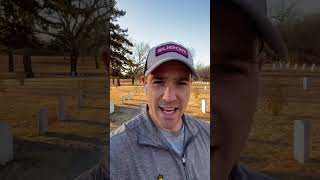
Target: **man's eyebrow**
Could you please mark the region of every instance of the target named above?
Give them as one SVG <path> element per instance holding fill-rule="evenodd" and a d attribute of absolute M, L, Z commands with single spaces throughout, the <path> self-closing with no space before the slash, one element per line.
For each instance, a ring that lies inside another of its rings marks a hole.
<path fill-rule="evenodd" d="M 166 79 L 166 78 L 159 76 L 153 76 L 152 79 L 162 80 Z"/>
<path fill-rule="evenodd" d="M 182 77 L 177 79 L 177 80 L 182 81 L 189 81 L 191 79 L 189 75 L 188 77 Z"/>

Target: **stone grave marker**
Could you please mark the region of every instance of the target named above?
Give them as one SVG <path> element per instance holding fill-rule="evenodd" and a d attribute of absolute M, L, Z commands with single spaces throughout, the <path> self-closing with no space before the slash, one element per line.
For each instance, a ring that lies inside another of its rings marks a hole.
<path fill-rule="evenodd" d="M 309 82 L 307 77 L 304 77 L 303 80 L 303 88 L 304 90 L 308 90 L 310 85 L 310 82 Z"/>
<path fill-rule="evenodd" d="M 37 123 L 38 133 L 39 135 L 44 134 L 48 132 L 48 110 L 46 109 L 40 109 L 39 113 L 38 111 L 37 119 Z"/>
<path fill-rule="evenodd" d="M 301 163 L 305 163 L 310 157 L 311 147 L 311 125 L 309 121 L 305 120 L 295 120 L 294 123 L 294 157 L 297 161 Z"/>
<path fill-rule="evenodd" d="M 65 120 L 65 98 L 64 96 L 60 96 L 58 99 L 57 116 L 58 120 L 62 120 L 61 121 Z"/>
<path fill-rule="evenodd" d="M 202 113 L 206 113 L 206 109 L 207 103 L 206 99 L 201 99 L 201 109 Z"/>
<path fill-rule="evenodd" d="M 110 100 L 110 114 L 112 114 L 113 113 L 115 108 L 114 107 L 114 101 L 112 100 Z"/>
<path fill-rule="evenodd" d="M 0 122 L 0 165 L 5 165 L 5 164 L 13 159 L 13 138 L 11 128 L 8 124 L 4 122 Z"/>
<path fill-rule="evenodd" d="M 120 97 L 121 103 L 122 104 L 126 103 L 125 102 L 125 97 L 123 96 Z"/>

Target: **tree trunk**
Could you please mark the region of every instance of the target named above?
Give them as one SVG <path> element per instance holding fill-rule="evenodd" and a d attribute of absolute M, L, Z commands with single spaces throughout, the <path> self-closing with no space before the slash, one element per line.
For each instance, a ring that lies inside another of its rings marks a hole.
<path fill-rule="evenodd" d="M 32 73 L 32 69 L 31 56 L 27 53 L 26 52 L 23 56 L 24 71 L 26 79 L 27 78 L 33 78 L 34 76 L 33 71 Z"/>
<path fill-rule="evenodd" d="M 11 49 L 10 48 L 8 56 L 9 58 L 9 72 L 14 72 L 14 68 L 13 53 Z"/>
<path fill-rule="evenodd" d="M 77 67 L 78 53 L 76 52 L 72 52 L 70 55 L 70 75 L 73 76 L 77 76 Z"/>
<path fill-rule="evenodd" d="M 121 85 L 120 82 L 120 77 L 118 77 L 117 80 L 117 85 L 120 86 Z"/>
<path fill-rule="evenodd" d="M 112 79 L 112 83 L 114 84 L 114 76 Z"/>
<path fill-rule="evenodd" d="M 96 54 L 94 57 L 95 64 L 95 68 L 98 69 L 99 69 L 99 67 L 98 58 Z"/>
<path fill-rule="evenodd" d="M 132 85 L 134 85 L 135 78 L 133 76 L 132 79 Z"/>

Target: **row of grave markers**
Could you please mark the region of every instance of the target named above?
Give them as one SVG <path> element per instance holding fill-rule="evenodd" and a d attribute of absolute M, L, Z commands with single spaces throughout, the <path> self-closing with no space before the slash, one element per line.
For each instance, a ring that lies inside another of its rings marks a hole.
<path fill-rule="evenodd" d="M 5 165 L 5 164 L 13 159 L 13 137 L 11 127 L 6 123 L 0 122 L 0 165 Z M 39 136 L 48 132 L 48 110 L 47 108 L 43 108 L 38 111 L 36 118 L 37 124 L 37 132 Z M 59 97 L 58 99 L 57 116 L 58 120 L 65 120 L 65 101 L 64 97 Z"/>
<path fill-rule="evenodd" d="M 211 84 L 209 82 L 205 81 L 194 81 L 191 83 L 198 84 Z"/>
<path fill-rule="evenodd" d="M 280 69 L 290 69 L 291 65 L 290 63 L 285 64 L 279 63 L 274 63 L 272 64 L 272 68 L 273 70 Z M 313 72 L 314 72 L 316 68 L 316 64 L 312 64 L 310 67 L 310 71 Z M 307 70 L 307 66 L 306 64 L 302 64 L 301 66 L 301 70 L 303 71 Z M 294 70 L 298 70 L 299 66 L 298 68 L 299 65 L 298 64 L 294 64 L 294 66 L 292 63 L 293 68 Z"/>
<path fill-rule="evenodd" d="M 208 103 L 207 105 L 207 100 L 203 98 L 202 100 L 201 98 L 201 109 L 202 113 L 205 113 L 203 114 L 207 113 Z M 111 115 L 115 110 L 115 106 L 114 108 L 115 105 L 113 100 L 110 100 L 110 111 Z M 124 98 L 126 97 L 122 96 L 120 98 L 121 104 L 125 104 L 126 99 Z M 127 99 L 130 100 L 130 98 Z"/>
<path fill-rule="evenodd" d="M 310 121 L 306 120 L 294 120 L 294 135 L 293 133 L 294 140 L 294 151 L 293 153 L 294 157 L 298 162 L 303 163 L 310 159 L 311 145 L 311 125 Z M 0 165 L 4 165 L 13 159 L 13 137 L 11 128 L 8 124 L 0 122 Z M 48 113 L 47 109 L 41 109 L 38 113 L 37 119 L 38 123 L 38 129 L 40 135 L 48 131 Z M 202 98 L 202 112 L 205 113 L 206 111 L 206 100 Z"/>

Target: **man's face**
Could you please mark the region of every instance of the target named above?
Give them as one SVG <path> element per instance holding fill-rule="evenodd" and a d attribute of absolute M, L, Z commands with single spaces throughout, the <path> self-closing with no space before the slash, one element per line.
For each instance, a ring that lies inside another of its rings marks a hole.
<path fill-rule="evenodd" d="M 211 141 L 215 148 L 211 148 L 213 161 L 212 167 L 214 178 L 223 180 L 227 179 L 234 163 L 239 159 L 240 153 L 244 147 L 252 123 L 253 115 L 256 109 L 259 64 L 257 56 L 257 36 L 250 24 L 246 16 L 241 13 L 238 9 L 220 5 L 214 8 L 213 31 L 213 60 L 211 76 L 213 80 L 213 128 Z"/>
<path fill-rule="evenodd" d="M 146 93 L 146 99 L 149 109 L 149 113 L 151 118 L 158 128 L 166 131 L 175 132 L 179 131 L 181 127 L 182 123 L 182 116 L 186 109 L 189 99 L 191 91 L 191 79 L 190 70 L 187 66 L 180 62 L 176 61 L 171 61 L 162 64 L 152 72 L 152 73 L 148 75 L 146 80 L 144 80 L 144 86 L 147 88 Z"/>

